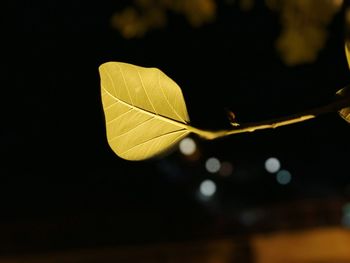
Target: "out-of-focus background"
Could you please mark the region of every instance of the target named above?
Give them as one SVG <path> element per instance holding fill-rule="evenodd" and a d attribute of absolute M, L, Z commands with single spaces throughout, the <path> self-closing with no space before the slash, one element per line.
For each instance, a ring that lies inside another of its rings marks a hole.
<path fill-rule="evenodd" d="M 350 154 L 349 125 L 336 114 L 328 114 L 311 121 L 277 129 L 238 135 L 214 141 L 205 141 L 193 136 L 182 141 L 177 149 L 164 158 L 141 162 L 128 162 L 116 156 L 107 144 L 100 93 L 98 66 L 106 61 L 120 61 L 148 67 L 158 67 L 179 84 L 183 91 L 192 125 L 208 129 L 229 128 L 227 112 L 232 111 L 241 123 L 275 118 L 320 106 L 331 101 L 336 91 L 350 83 L 350 74 L 344 52 L 344 42 L 350 18 L 349 2 L 344 0 L 201 0 L 69 1 L 30 1 L 8 0 L 1 2 L 1 57 L 0 200 L 0 262 L 215 262 L 219 263 L 238 262 L 350 262 Z"/>

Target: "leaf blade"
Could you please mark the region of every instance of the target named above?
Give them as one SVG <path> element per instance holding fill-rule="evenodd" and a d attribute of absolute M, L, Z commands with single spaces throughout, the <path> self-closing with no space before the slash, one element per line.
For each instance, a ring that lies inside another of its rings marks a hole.
<path fill-rule="evenodd" d="M 162 153 L 172 147 L 182 138 L 190 133 L 189 119 L 184 99 L 181 90 L 174 81 L 173 81 L 157 68 L 145 68 L 125 63 L 117 62 L 108 62 L 101 65 L 99 69 L 101 80 L 101 86 L 102 102 L 105 115 L 107 138 L 109 145 L 116 154 L 122 158 L 129 160 L 141 160 L 153 157 Z M 176 104 L 171 102 L 170 97 L 176 102 Z"/>

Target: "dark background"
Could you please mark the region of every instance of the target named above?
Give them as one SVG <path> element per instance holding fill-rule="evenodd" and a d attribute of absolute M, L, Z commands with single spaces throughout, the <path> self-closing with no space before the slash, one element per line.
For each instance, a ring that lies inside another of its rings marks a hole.
<path fill-rule="evenodd" d="M 339 12 L 329 27 L 329 38 L 315 63 L 301 66 L 288 67 L 283 64 L 274 47 L 275 40 L 280 31 L 279 18 L 260 3 L 248 13 L 219 4 L 216 22 L 195 29 L 190 27 L 183 16 L 171 14 L 167 28 L 150 32 L 142 39 L 125 40 L 110 25 L 111 14 L 125 6 L 125 1 L 16 1 L 1 2 L 1 66 L 0 209 L 1 253 L 124 244 L 142 244 L 246 234 L 304 225 L 302 213 L 297 221 L 293 209 L 312 200 L 320 205 L 307 207 L 310 211 L 332 200 L 346 200 L 350 195 L 349 158 L 350 148 L 349 125 L 335 114 L 329 114 L 311 121 L 287 127 L 234 136 L 214 141 L 204 141 L 193 136 L 201 151 L 201 158 L 195 162 L 189 162 L 177 151 L 162 159 L 140 162 L 128 162 L 117 157 L 107 144 L 100 93 L 98 66 L 106 61 L 121 61 L 143 66 L 158 67 L 179 84 L 183 91 L 192 124 L 198 127 L 210 129 L 229 128 L 225 110 L 234 110 L 240 122 L 258 121 L 302 111 L 331 101 L 336 91 L 349 83 L 349 73 L 344 52 L 344 11 Z M 286 186 L 278 185 L 274 176 L 264 171 L 264 161 L 271 156 L 279 157 L 283 167 L 292 173 L 292 182 Z M 233 175 L 225 178 L 207 173 L 204 167 L 205 159 L 212 156 L 233 162 L 234 168 Z M 218 189 L 214 198 L 208 201 L 199 200 L 196 195 L 199 183 L 208 177 L 217 183 Z M 327 220 L 328 209 L 313 217 L 312 225 L 337 224 L 337 220 Z M 275 216 L 280 209 L 292 208 L 291 217 Z M 331 212 L 337 215 L 341 213 L 340 209 Z"/>

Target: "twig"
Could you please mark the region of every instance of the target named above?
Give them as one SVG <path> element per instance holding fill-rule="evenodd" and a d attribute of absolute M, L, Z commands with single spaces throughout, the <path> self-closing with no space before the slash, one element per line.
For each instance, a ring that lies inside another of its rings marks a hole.
<path fill-rule="evenodd" d="M 350 94 L 345 96 L 339 96 L 332 102 L 326 105 L 316 108 L 304 111 L 300 113 L 295 114 L 283 117 L 260 122 L 256 122 L 244 124 L 239 126 L 239 127 L 227 130 L 211 131 L 203 130 L 190 126 L 189 129 L 191 131 L 206 139 L 215 139 L 223 137 L 230 135 L 248 132 L 253 132 L 258 130 L 269 129 L 273 129 L 279 127 L 297 123 L 312 119 L 316 117 L 325 113 L 336 112 L 342 109 L 350 106 Z"/>

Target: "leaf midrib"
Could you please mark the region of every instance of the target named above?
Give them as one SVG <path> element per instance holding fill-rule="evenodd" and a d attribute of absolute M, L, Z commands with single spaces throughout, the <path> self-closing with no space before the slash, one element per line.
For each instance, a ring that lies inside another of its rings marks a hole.
<path fill-rule="evenodd" d="M 171 118 L 158 114 L 151 112 L 137 106 L 133 105 L 118 98 L 113 95 L 107 90 L 104 88 L 102 84 L 101 85 L 102 89 L 111 97 L 117 101 L 118 101 L 126 106 L 130 107 L 143 113 L 151 116 L 161 120 L 175 125 L 183 128 L 188 129 L 190 126 L 186 123 L 180 122 Z"/>

